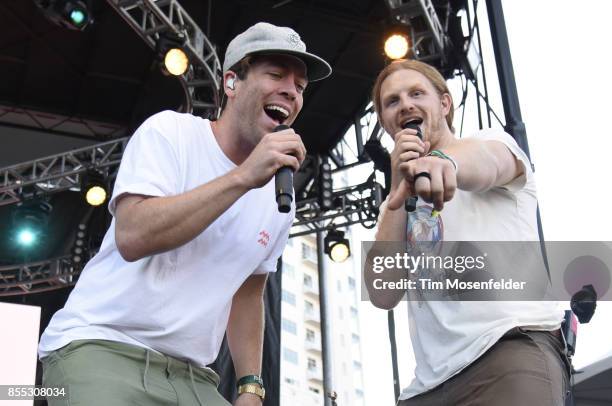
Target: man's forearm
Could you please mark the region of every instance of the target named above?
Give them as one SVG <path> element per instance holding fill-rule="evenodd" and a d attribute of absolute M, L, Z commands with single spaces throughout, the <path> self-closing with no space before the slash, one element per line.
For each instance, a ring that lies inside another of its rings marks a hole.
<path fill-rule="evenodd" d="M 449 147 L 441 149 L 457 161 L 459 169 L 457 179 L 457 187 L 462 190 L 469 191 L 484 191 L 496 186 L 505 185 L 523 173 L 522 165 L 517 160 L 510 150 L 500 141 L 486 141 L 467 138 L 459 140 Z"/>
<path fill-rule="evenodd" d="M 251 275 L 234 296 L 232 303 L 231 311 L 227 329 L 227 338 L 237 377 L 239 378 L 246 375 L 260 375 L 261 371 L 264 323 L 264 315 L 263 292 L 265 287 L 266 275 Z"/>
<path fill-rule="evenodd" d="M 117 208 L 116 239 L 119 250 L 126 260 L 133 261 L 144 257 L 174 249 L 192 240 L 203 231 L 234 203 L 238 199 L 249 190 L 241 180 L 236 171 L 232 171 L 192 190 L 175 196 L 142 198 L 137 196 L 128 196 L 119 202 Z"/>

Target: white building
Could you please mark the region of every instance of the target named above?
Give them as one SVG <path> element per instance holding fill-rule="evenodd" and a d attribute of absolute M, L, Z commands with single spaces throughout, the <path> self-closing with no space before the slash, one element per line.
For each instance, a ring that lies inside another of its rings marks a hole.
<path fill-rule="evenodd" d="M 290 239 L 283 255 L 282 301 L 281 311 L 282 323 L 281 336 L 281 379 L 280 402 L 281 406 L 308 406 L 323 405 L 323 375 L 319 287 L 317 264 L 316 239 L 314 235 Z M 325 256 L 327 274 L 328 324 L 330 328 L 333 390 L 337 393 L 337 406 L 352 405 L 358 406 L 364 404 L 363 381 L 360 330 L 357 307 L 358 295 L 358 282 L 352 256 L 343 263 L 335 263 Z"/>

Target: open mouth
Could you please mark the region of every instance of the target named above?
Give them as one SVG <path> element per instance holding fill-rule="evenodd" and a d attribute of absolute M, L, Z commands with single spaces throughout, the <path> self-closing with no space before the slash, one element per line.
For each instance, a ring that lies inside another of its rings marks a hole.
<path fill-rule="evenodd" d="M 403 123 L 401 127 L 404 129 L 406 128 L 417 127 L 418 127 L 423 123 L 423 119 L 421 118 L 413 118 Z"/>
<path fill-rule="evenodd" d="M 275 121 L 279 124 L 283 124 L 284 121 L 289 117 L 289 113 L 286 109 L 282 107 L 277 105 L 270 104 L 265 106 L 264 107 L 264 111 L 271 119 Z"/>

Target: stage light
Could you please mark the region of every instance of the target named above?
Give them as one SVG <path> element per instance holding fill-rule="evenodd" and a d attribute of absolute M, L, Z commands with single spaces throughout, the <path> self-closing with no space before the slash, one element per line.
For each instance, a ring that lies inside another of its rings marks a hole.
<path fill-rule="evenodd" d="M 90 7 L 80 0 L 36 0 L 35 2 L 38 7 L 42 9 L 46 17 L 55 23 L 69 29 L 80 30 L 84 30 L 92 21 L 90 13 Z"/>
<path fill-rule="evenodd" d="M 335 230 L 330 230 L 324 240 L 324 252 L 335 262 L 343 262 L 351 255 L 349 241 L 345 237 L 344 232 Z"/>
<path fill-rule="evenodd" d="M 86 20 L 87 19 L 87 15 L 85 11 L 81 9 L 73 9 L 69 14 L 70 21 L 76 26 L 78 27 L 82 25 Z"/>
<path fill-rule="evenodd" d="M 18 247 L 27 249 L 36 246 L 44 235 L 48 220 L 49 214 L 52 209 L 50 203 L 37 201 L 35 202 L 30 201 L 24 203 L 20 206 L 16 208 L 12 215 L 12 223 L 14 230 L 13 240 Z"/>
<path fill-rule="evenodd" d="M 187 70 L 189 66 L 189 60 L 184 50 L 180 48 L 172 48 L 166 52 L 164 59 L 164 66 L 167 71 L 171 74 L 177 76 L 183 75 Z"/>
<path fill-rule="evenodd" d="M 108 195 L 107 188 L 104 176 L 100 173 L 95 171 L 89 171 L 83 175 L 81 183 L 81 190 L 85 197 L 86 202 L 94 207 L 99 206 L 106 202 Z"/>
<path fill-rule="evenodd" d="M 94 206 L 98 206 L 102 204 L 106 201 L 107 196 L 107 192 L 103 187 L 94 185 L 89 188 L 86 192 L 86 200 L 90 205 Z"/>
<path fill-rule="evenodd" d="M 159 35 L 156 45 L 156 51 L 161 64 L 162 73 L 177 76 L 185 74 L 189 68 L 189 58 L 184 47 L 186 40 L 186 36 L 170 32 L 165 32 Z"/>
<path fill-rule="evenodd" d="M 18 242 L 21 246 L 28 247 L 34 244 L 36 240 L 36 233 L 30 229 L 29 228 L 25 228 L 19 231 L 18 230 L 17 239 Z"/>
<path fill-rule="evenodd" d="M 327 161 L 323 161 L 319 167 L 319 172 L 317 181 L 318 183 L 317 197 L 320 208 L 324 211 L 334 209 L 333 194 L 333 183 L 331 165 Z"/>
<path fill-rule="evenodd" d="M 77 231 L 75 235 L 76 238 L 72 250 L 72 261 L 74 265 L 78 266 L 82 263 L 85 258 L 85 241 L 87 225 L 81 222 L 78 226 Z"/>
<path fill-rule="evenodd" d="M 408 39 L 405 35 L 401 34 L 393 34 L 388 37 L 385 42 L 384 46 L 384 50 L 387 56 L 391 59 L 399 59 L 403 58 L 407 55 L 409 48 L 409 43 Z"/>

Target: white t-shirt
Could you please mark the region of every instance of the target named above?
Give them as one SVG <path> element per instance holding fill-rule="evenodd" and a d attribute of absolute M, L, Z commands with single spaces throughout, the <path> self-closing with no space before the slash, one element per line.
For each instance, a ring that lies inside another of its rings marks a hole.
<path fill-rule="evenodd" d="M 289 213 L 279 213 L 275 201 L 274 180 L 262 187 L 248 191 L 195 239 L 176 249 L 128 263 L 119 254 L 115 240 L 115 218 L 106 234 L 99 252 L 85 267 L 64 308 L 56 313 L 41 338 L 38 352 L 41 358 L 76 339 L 103 339 L 122 342 L 147 348 L 203 366 L 215 361 L 226 329 L 233 295 L 250 275 L 276 271 L 276 264 L 286 244 L 296 207 Z M 114 216 L 116 199 L 124 193 L 153 196 L 170 196 L 184 193 L 223 175 L 237 166 L 222 151 L 213 135 L 209 121 L 191 115 L 165 111 L 146 120 L 132 137 L 125 150 L 109 207 Z"/>
<path fill-rule="evenodd" d="M 544 301 L 414 301 L 408 301 L 409 327 L 416 362 L 415 377 L 409 386 L 403 390 L 400 399 L 407 399 L 434 388 L 462 370 L 478 358 L 493 345 L 510 329 L 520 326 L 543 330 L 553 330 L 559 328 L 563 315 L 556 302 Z M 417 241 L 538 241 L 536 214 L 537 203 L 534 177 L 529 160 L 511 136 L 500 130 L 489 129 L 478 132 L 474 136 L 484 140 L 496 140 L 504 143 L 525 167 L 525 174 L 503 187 L 499 187 L 480 193 L 457 190 L 452 200 L 446 203 L 442 212 L 436 217 L 431 216 L 432 206 L 419 199 L 415 212 L 409 214 L 407 225 L 407 238 Z M 542 278 L 546 278 L 546 271 L 542 267 Z"/>

